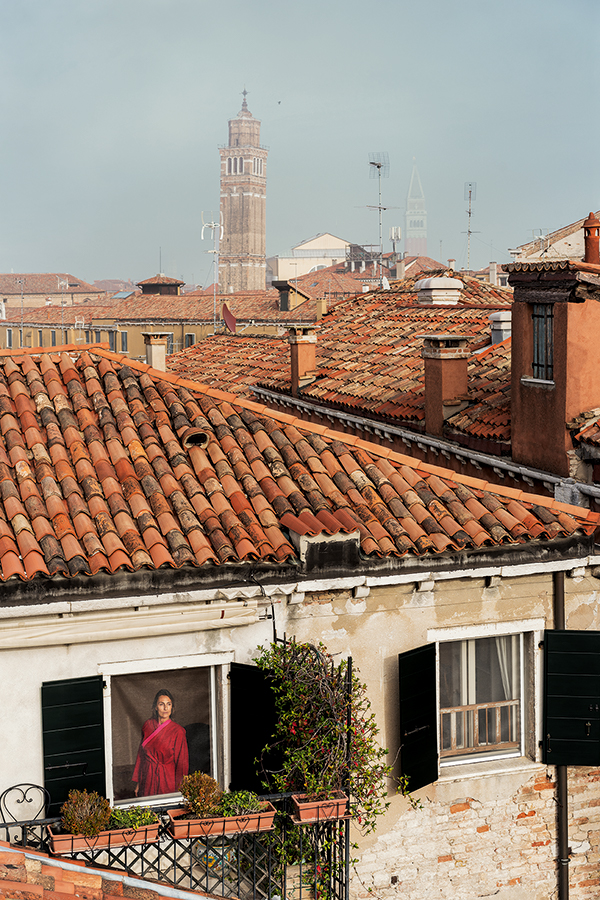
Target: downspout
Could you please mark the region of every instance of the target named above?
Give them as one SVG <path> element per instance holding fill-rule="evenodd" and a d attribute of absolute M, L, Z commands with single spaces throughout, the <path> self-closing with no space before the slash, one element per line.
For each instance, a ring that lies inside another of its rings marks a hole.
<path fill-rule="evenodd" d="M 568 835 L 568 778 L 566 765 L 557 765 L 556 770 L 556 781 L 558 857 L 558 900 L 568 900 L 569 894 L 569 858 Z M 553 604 L 554 630 L 565 630 L 565 571 L 554 571 L 553 576 Z"/>

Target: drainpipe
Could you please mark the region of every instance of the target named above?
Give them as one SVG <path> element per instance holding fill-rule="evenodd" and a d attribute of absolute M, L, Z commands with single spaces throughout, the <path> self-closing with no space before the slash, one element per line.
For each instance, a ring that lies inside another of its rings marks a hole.
<path fill-rule="evenodd" d="M 557 765 L 556 769 L 557 797 L 558 876 L 558 900 L 568 900 L 569 894 L 569 858 L 568 835 L 568 778 L 566 765 Z M 564 591 L 565 577 L 564 571 L 555 571 L 553 575 L 553 602 L 554 630 L 565 630 L 565 595 Z"/>

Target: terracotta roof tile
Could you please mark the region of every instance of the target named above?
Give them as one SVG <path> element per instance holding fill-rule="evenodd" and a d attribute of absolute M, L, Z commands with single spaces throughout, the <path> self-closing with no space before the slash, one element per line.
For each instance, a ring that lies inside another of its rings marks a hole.
<path fill-rule="evenodd" d="M 297 558 L 288 531 L 312 534 L 360 531 L 362 552 L 375 557 L 443 553 L 465 548 L 553 538 L 596 527 L 598 517 L 548 500 L 489 485 L 334 432 L 326 433 L 286 414 L 267 415 L 260 406 L 229 398 L 224 403 L 184 379 L 175 388 L 159 374 L 135 364 L 120 365 L 105 350 L 65 355 L 0 357 L 0 389 L 3 377 L 39 390 L 43 380 L 51 408 L 38 401 L 35 414 L 26 403 L 0 412 L 0 420 L 11 417 L 19 428 L 34 421 L 49 445 L 39 444 L 33 469 L 25 448 L 8 440 L 17 428 L 6 429 L 0 441 L 0 561 L 3 577 L 43 578 L 158 567 L 222 565 L 239 561 L 283 562 Z M 92 429 L 94 439 L 85 445 L 73 423 L 75 394 L 63 390 L 62 376 L 96 394 L 95 409 L 86 408 L 85 429 Z M 184 447 L 181 437 L 190 427 L 201 427 L 209 433 L 208 448 Z"/>

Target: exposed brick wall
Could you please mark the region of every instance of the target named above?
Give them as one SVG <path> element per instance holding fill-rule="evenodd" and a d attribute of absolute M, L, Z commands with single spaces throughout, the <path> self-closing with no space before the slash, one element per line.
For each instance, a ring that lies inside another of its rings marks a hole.
<path fill-rule="evenodd" d="M 530 778 L 512 797 L 481 801 L 476 797 L 456 797 L 451 803 L 423 800 L 423 810 L 408 809 L 398 820 L 394 829 L 382 834 L 371 848 L 362 854 L 353 879 L 352 892 L 354 898 L 401 898 L 406 900 L 450 900 L 485 897 L 548 900 L 557 896 L 556 856 L 556 816 L 555 785 L 544 770 Z M 570 900 L 589 900 L 600 897 L 600 770 L 569 768 L 569 787 Z"/>

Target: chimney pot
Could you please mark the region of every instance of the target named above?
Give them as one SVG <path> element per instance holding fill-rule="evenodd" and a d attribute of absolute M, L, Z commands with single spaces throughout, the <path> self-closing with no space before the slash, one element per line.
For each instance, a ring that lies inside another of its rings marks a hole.
<path fill-rule="evenodd" d="M 585 249 L 584 262 L 593 264 L 600 265 L 600 221 L 591 211 L 584 223 L 584 241 Z"/>

